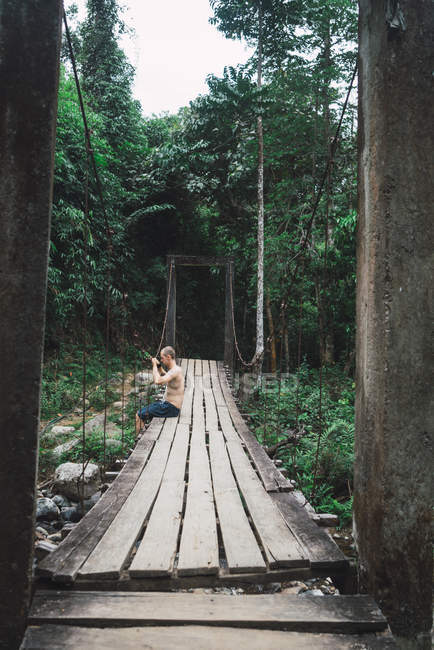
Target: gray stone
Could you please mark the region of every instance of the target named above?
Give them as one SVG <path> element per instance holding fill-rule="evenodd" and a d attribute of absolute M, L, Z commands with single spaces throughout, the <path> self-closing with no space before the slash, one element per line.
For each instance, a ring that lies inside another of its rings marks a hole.
<path fill-rule="evenodd" d="M 88 499 L 84 500 L 83 504 L 84 506 L 85 512 L 88 512 L 97 502 L 101 497 L 101 491 L 98 491 Z"/>
<path fill-rule="evenodd" d="M 59 542 L 62 540 L 62 536 L 60 532 L 55 532 L 57 533 L 50 534 L 47 539 L 52 542 L 54 543 Z"/>
<path fill-rule="evenodd" d="M 153 377 L 152 372 L 146 371 L 139 371 L 135 376 L 135 382 L 136 386 L 138 386 L 151 383 L 153 382 Z"/>
<path fill-rule="evenodd" d="M 99 414 L 87 422 L 85 426 L 86 433 L 90 433 L 99 430 L 103 433 L 104 427 L 104 414 Z M 121 436 L 121 430 L 114 423 L 107 420 L 106 423 L 106 438 L 116 438 Z"/>
<path fill-rule="evenodd" d="M 42 497 L 37 499 L 36 508 L 36 519 L 38 520 L 42 519 L 46 521 L 50 521 L 54 520 L 58 518 L 60 513 L 58 506 L 50 499 L 46 497 Z"/>
<path fill-rule="evenodd" d="M 68 522 L 66 523 L 65 523 L 60 532 L 61 534 L 62 540 L 66 538 L 69 533 L 73 530 L 76 525 L 77 524 L 72 522 Z"/>
<path fill-rule="evenodd" d="M 57 446 L 51 451 L 54 461 L 59 460 L 62 454 L 70 451 L 79 444 L 80 441 L 79 438 L 75 438 Z"/>
<path fill-rule="evenodd" d="M 94 494 L 99 490 L 100 480 L 100 471 L 97 465 L 89 463 L 85 468 L 83 478 L 83 465 L 80 463 L 74 463 L 68 462 L 62 464 L 56 468 L 54 478 L 53 486 L 57 492 L 73 500 L 79 500 L 81 493 L 84 498 L 88 498 Z"/>
<path fill-rule="evenodd" d="M 61 517 L 63 521 L 68 522 L 79 522 L 82 517 L 81 509 L 76 506 L 70 506 L 61 509 Z"/>
<path fill-rule="evenodd" d="M 38 526 L 35 528 L 35 532 L 46 537 L 48 536 L 48 532 L 47 531 L 44 527 L 40 526 Z"/>
<path fill-rule="evenodd" d="M 35 545 L 35 555 L 38 560 L 41 560 L 57 548 L 57 545 L 51 542 L 44 540 L 40 540 Z"/>
<path fill-rule="evenodd" d="M 65 497 L 64 495 L 58 494 L 54 496 L 53 495 L 52 499 L 56 504 L 59 508 L 68 507 L 71 505 L 71 504 L 70 500 Z"/>
<path fill-rule="evenodd" d="M 312 589 L 310 590 L 306 590 L 299 594 L 301 598 L 302 597 L 311 597 L 324 596 L 323 592 L 319 589 Z"/>
<path fill-rule="evenodd" d="M 54 436 L 65 435 L 72 433 L 76 430 L 73 426 L 69 426 L 55 425 L 57 426 L 52 427 L 48 434 L 50 434 Z"/>

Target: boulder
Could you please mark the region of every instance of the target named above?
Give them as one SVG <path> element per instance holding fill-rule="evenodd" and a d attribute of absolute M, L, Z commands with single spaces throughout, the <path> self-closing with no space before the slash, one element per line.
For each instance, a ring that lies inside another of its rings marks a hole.
<path fill-rule="evenodd" d="M 76 506 L 68 506 L 70 507 L 65 507 L 61 509 L 61 517 L 64 522 L 70 522 L 77 523 L 82 518 L 82 514 L 80 508 Z"/>
<path fill-rule="evenodd" d="M 99 414 L 87 422 L 85 426 L 86 433 L 90 433 L 96 430 L 103 432 L 104 428 L 104 414 Z M 106 438 L 116 438 L 121 436 L 121 431 L 114 423 L 107 420 L 106 425 Z"/>
<path fill-rule="evenodd" d="M 64 496 L 60 494 L 56 494 L 58 495 L 53 496 L 52 500 L 54 501 L 59 508 L 62 508 L 71 506 L 71 502 Z"/>
<path fill-rule="evenodd" d="M 73 426 L 68 426 L 56 425 L 51 428 L 50 433 L 50 434 L 54 436 L 65 435 L 72 433 L 76 430 Z"/>
<path fill-rule="evenodd" d="M 42 497 L 37 499 L 36 508 L 36 520 L 52 521 L 58 519 L 60 512 L 58 506 L 51 499 L 46 497 Z"/>
<path fill-rule="evenodd" d="M 95 505 L 100 498 L 101 496 L 101 491 L 98 491 L 88 499 L 84 500 L 83 504 L 86 513 Z"/>
<path fill-rule="evenodd" d="M 153 376 L 152 372 L 148 371 L 139 371 L 135 376 L 135 385 L 138 386 L 148 384 L 153 382 Z"/>
<path fill-rule="evenodd" d="M 79 500 L 81 493 L 86 500 L 99 490 L 100 478 L 99 466 L 90 463 L 85 466 L 84 477 L 82 476 L 83 470 L 83 464 L 68 462 L 60 465 L 56 468 L 54 477 L 53 488 L 56 492 L 73 500 Z"/>
<path fill-rule="evenodd" d="M 76 446 L 78 445 L 80 441 L 78 437 L 68 441 L 55 447 L 52 451 L 52 456 L 54 461 L 59 460 L 62 454 L 72 450 Z"/>

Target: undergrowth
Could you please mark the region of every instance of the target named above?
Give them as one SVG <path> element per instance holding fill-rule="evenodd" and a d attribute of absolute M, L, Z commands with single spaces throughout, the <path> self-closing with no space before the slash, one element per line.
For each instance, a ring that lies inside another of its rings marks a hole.
<path fill-rule="evenodd" d="M 254 392 L 244 407 L 250 414 L 250 426 L 258 439 L 270 452 L 274 458 L 281 459 L 290 479 L 295 480 L 298 487 L 319 512 L 331 512 L 339 516 L 341 525 L 347 524 L 352 516 L 353 465 L 354 457 L 354 383 L 339 366 L 324 368 L 321 394 L 322 412 L 320 428 L 320 400 L 319 371 L 303 363 L 298 372 L 282 378 L 280 382 L 276 377 L 264 376 L 261 388 Z M 274 451 L 274 447 L 278 442 L 288 442 Z M 316 460 L 318 448 L 318 463 Z"/>

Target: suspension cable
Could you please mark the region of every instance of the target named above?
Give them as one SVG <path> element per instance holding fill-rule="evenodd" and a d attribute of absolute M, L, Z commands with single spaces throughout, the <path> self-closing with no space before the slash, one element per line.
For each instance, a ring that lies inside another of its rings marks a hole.
<path fill-rule="evenodd" d="M 174 263 L 170 261 L 169 272 L 168 287 L 166 305 L 165 313 L 162 330 L 161 336 L 157 352 L 155 358 L 159 353 L 162 347 L 163 342 L 167 323 L 169 304 L 172 288 L 172 277 L 174 270 Z"/>

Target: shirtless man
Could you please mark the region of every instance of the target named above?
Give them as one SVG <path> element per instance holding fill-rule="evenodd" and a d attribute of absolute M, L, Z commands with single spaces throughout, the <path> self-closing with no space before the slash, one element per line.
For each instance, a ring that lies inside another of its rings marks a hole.
<path fill-rule="evenodd" d="M 152 357 L 153 382 L 158 385 L 165 384 L 166 388 L 163 400 L 155 402 L 144 407 L 136 414 L 136 433 L 139 433 L 142 424 L 146 419 L 155 417 L 164 418 L 178 416 L 182 405 L 184 394 L 184 378 L 182 370 L 176 363 L 175 356 L 175 352 L 172 347 L 168 346 L 161 350 L 161 362 L 167 368 L 167 372 L 158 366 L 158 360 Z"/>

